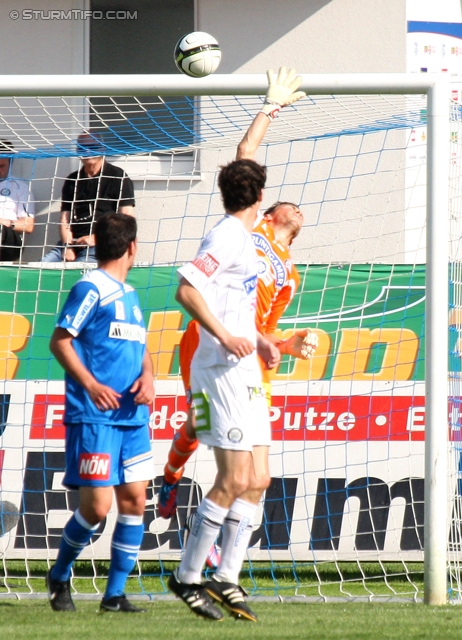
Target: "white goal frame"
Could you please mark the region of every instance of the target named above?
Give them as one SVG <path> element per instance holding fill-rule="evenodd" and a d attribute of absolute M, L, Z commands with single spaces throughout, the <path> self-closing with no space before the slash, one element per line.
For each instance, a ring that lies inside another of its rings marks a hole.
<path fill-rule="evenodd" d="M 448 366 L 447 362 L 448 344 L 447 326 L 448 318 L 448 216 L 443 214 L 448 208 L 449 154 L 450 135 L 449 116 L 449 82 L 447 77 L 437 74 L 370 74 L 314 75 L 302 74 L 302 89 L 309 95 L 401 94 L 425 94 L 427 98 L 427 157 L 426 250 L 426 381 L 425 498 L 425 540 L 424 601 L 428 604 L 445 604 L 447 600 L 447 566 L 446 562 L 448 529 L 446 509 L 447 497 L 447 470 L 448 430 L 442 427 L 448 424 Z M 267 80 L 264 74 L 227 75 L 216 74 L 202 79 L 193 79 L 179 75 L 98 75 L 0 76 L 0 96 L 138 96 L 265 95 L 267 88 Z"/>

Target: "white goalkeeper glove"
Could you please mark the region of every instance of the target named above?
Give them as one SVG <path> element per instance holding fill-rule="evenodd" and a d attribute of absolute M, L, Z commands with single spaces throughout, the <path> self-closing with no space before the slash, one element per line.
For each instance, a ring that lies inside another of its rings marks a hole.
<path fill-rule="evenodd" d="M 288 339 L 282 342 L 279 346 L 282 354 L 287 354 L 294 357 L 306 360 L 310 359 L 314 354 L 319 344 L 318 335 L 309 329 L 300 329 L 295 332 L 295 334 Z"/>
<path fill-rule="evenodd" d="M 272 119 L 274 119 L 282 108 L 295 102 L 307 94 L 302 91 L 297 91 L 302 81 L 301 75 L 296 75 L 296 71 L 292 69 L 287 70 L 287 67 L 280 67 L 277 77 L 272 69 L 267 71 L 268 82 L 269 84 L 262 112 Z"/>

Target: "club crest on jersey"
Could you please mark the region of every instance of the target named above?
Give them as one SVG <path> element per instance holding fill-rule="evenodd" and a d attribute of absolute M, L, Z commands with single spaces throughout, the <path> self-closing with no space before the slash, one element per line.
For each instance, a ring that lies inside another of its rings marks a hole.
<path fill-rule="evenodd" d="M 274 251 L 269 241 L 262 235 L 258 233 L 253 233 L 252 237 L 255 247 L 265 254 L 273 267 L 275 275 L 276 286 L 280 288 L 284 285 L 286 277 L 286 272 L 284 263 L 278 255 Z"/>
<path fill-rule="evenodd" d="M 133 308 L 133 312 L 136 319 L 140 324 L 142 321 L 142 315 L 141 311 L 137 305 L 136 304 Z"/>
<path fill-rule="evenodd" d="M 249 294 L 256 290 L 257 282 L 257 276 L 253 276 L 244 281 L 244 288 L 247 294 Z"/>
<path fill-rule="evenodd" d="M 11 195 L 11 193 L 10 189 L 6 188 L 3 188 L 0 192 L 1 195 L 5 197 L 7 197 Z"/>
<path fill-rule="evenodd" d="M 115 318 L 118 320 L 122 320 L 122 321 L 126 319 L 125 314 L 125 310 L 123 302 L 120 300 L 116 300 L 115 303 Z"/>
<path fill-rule="evenodd" d="M 259 277 L 263 277 L 268 271 L 269 267 L 268 263 L 266 259 L 262 257 L 259 257 L 257 261 L 257 265 L 258 275 Z"/>
<path fill-rule="evenodd" d="M 79 477 L 85 480 L 109 480 L 110 470 L 110 461 L 111 457 L 110 454 L 103 454 L 81 453 L 79 459 L 79 463 L 78 467 L 79 471 Z"/>
<path fill-rule="evenodd" d="M 234 443 L 238 443 L 242 440 L 243 436 L 243 432 L 238 428 L 234 427 L 229 430 L 227 435 L 230 442 Z"/>
<path fill-rule="evenodd" d="M 215 272 L 219 265 L 219 262 L 212 256 L 208 253 L 202 253 L 197 256 L 192 262 L 193 265 L 201 271 L 208 277 L 209 277 Z"/>

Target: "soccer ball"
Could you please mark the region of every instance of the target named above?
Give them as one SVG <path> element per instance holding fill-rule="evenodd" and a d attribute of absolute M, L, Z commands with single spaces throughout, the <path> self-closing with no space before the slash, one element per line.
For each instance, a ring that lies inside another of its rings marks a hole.
<path fill-rule="evenodd" d="M 8 532 L 16 526 L 19 520 L 19 512 L 16 506 L 12 503 L 8 501 L 0 501 L 0 537 L 2 537 Z"/>
<path fill-rule="evenodd" d="M 175 64 L 180 71 L 191 77 L 203 77 L 215 72 L 221 62 L 221 51 L 217 40 L 212 36 L 204 32 L 197 31 L 183 36 L 175 46 L 174 55 Z"/>

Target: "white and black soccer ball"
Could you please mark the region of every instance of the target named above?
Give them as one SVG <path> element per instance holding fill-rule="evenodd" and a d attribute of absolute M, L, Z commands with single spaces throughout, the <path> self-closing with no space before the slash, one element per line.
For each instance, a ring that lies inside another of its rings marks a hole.
<path fill-rule="evenodd" d="M 175 64 L 180 71 L 191 77 L 204 77 L 216 71 L 221 61 L 221 51 L 218 43 L 216 39 L 208 33 L 197 31 L 183 36 L 175 46 L 174 55 Z"/>

